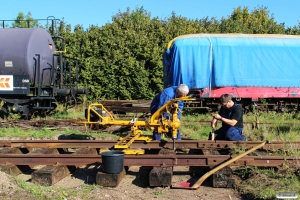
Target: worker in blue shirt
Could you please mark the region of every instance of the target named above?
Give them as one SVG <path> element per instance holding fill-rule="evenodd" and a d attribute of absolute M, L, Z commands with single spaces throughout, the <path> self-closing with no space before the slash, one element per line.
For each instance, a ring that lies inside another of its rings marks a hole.
<path fill-rule="evenodd" d="M 155 96 L 151 103 L 150 107 L 151 115 L 153 114 L 160 108 L 170 100 L 173 99 L 187 96 L 189 90 L 188 86 L 184 84 L 180 84 L 179 86 L 173 86 L 166 88 L 161 92 Z M 154 130 L 153 133 L 153 140 L 161 140 L 161 134 L 157 133 L 157 130 Z M 185 102 L 181 101 L 179 102 L 178 103 L 180 112 L 178 112 L 178 119 L 180 119 L 180 114 L 183 109 L 184 105 L 184 103 Z M 176 140 L 180 140 L 181 138 L 179 128 Z M 170 117 L 167 112 L 164 112 L 164 117 Z M 170 132 L 166 135 L 169 137 L 172 137 L 171 131 L 169 131 Z"/>

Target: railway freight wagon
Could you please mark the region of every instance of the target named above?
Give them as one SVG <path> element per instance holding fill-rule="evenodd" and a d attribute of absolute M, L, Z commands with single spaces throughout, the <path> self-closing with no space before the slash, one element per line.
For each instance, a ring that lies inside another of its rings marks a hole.
<path fill-rule="evenodd" d="M 2 100 L 2 114 L 7 115 L 14 113 L 18 114 L 22 117 L 27 119 L 36 114 L 44 115 L 55 109 L 57 102 L 69 104 L 76 102 L 76 95 L 86 93 L 85 89 L 78 89 L 77 85 L 78 75 L 78 64 L 75 60 L 66 58 L 61 53 L 57 53 L 53 38 L 46 30 L 39 28 L 4 28 L 0 30 L 0 100 Z"/>
<path fill-rule="evenodd" d="M 178 37 L 169 42 L 168 46 L 163 56 L 164 76 L 164 87 L 183 83 L 188 85 L 191 91 L 190 93 L 200 98 L 197 106 L 205 109 L 216 110 L 219 108 L 219 97 L 225 93 L 231 94 L 239 104 L 243 105 L 244 111 L 251 111 L 254 109 L 284 111 L 298 109 L 300 98 L 300 36 L 287 35 L 249 34 L 192 34 Z"/>

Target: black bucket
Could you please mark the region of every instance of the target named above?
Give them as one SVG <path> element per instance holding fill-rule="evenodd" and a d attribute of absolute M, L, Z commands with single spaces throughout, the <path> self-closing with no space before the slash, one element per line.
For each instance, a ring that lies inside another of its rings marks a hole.
<path fill-rule="evenodd" d="M 112 150 L 112 151 L 105 152 L 101 153 L 102 158 L 102 162 L 103 170 L 105 173 L 115 173 L 113 174 L 119 173 L 123 171 L 124 163 L 124 152 Z"/>

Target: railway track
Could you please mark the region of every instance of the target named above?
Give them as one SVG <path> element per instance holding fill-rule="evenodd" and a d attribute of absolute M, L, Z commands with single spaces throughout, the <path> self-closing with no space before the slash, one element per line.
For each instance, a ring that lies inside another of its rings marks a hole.
<path fill-rule="evenodd" d="M 87 148 L 108 149 L 112 148 L 117 142 L 117 140 L 2 140 L 0 143 L 0 148 L 64 148 Z M 177 149 L 233 149 L 237 148 L 246 149 L 252 148 L 260 143 L 260 141 L 250 141 L 244 142 L 232 141 L 228 141 L 188 140 L 180 140 L 175 143 Z M 130 147 L 133 149 L 173 149 L 173 141 L 152 141 L 148 143 L 141 141 L 135 141 Z M 300 150 L 300 142 L 291 142 L 271 141 L 264 145 L 262 149 L 270 151 L 285 150 Z"/>
<path fill-rule="evenodd" d="M 173 150 L 173 141 L 153 141 L 149 142 L 139 141 L 134 141 L 128 150 L 144 150 L 145 154 L 141 155 L 124 155 L 124 171 L 117 174 L 108 174 L 104 172 L 102 167 L 103 161 L 101 151 L 110 151 L 118 141 L 116 140 L 77 140 L 71 140 L 66 138 L 63 140 L 0 140 L 0 169 L 9 173 L 23 173 L 31 169 L 33 182 L 43 185 L 53 185 L 57 181 L 62 179 L 80 166 L 99 166 L 98 171 L 95 175 L 96 184 L 109 187 L 114 187 L 118 185 L 126 173 L 125 169 L 136 166 L 139 167 L 151 167 L 152 169 L 149 173 L 149 186 L 172 186 L 173 169 L 177 167 L 188 167 L 190 170 L 186 171 L 187 174 L 194 174 L 190 169 L 197 168 L 202 168 L 196 172 L 209 168 L 212 169 L 238 157 L 240 152 L 244 152 L 259 145 L 262 141 L 252 141 L 242 142 L 230 141 L 184 140 L 176 141 L 175 146 L 176 151 Z M 230 167 L 252 166 L 263 167 L 277 167 L 288 166 L 292 168 L 296 168 L 300 165 L 299 158 L 297 157 L 300 147 L 300 142 L 289 142 L 271 141 L 258 150 L 233 162 L 228 166 L 213 175 L 213 187 L 227 187 L 231 185 L 231 180 L 225 177 L 231 177 L 231 173 Z M 18 127 L 24 129 L 46 129 L 57 130 L 66 128 L 80 130 L 83 132 L 87 129 L 83 126 L 84 119 L 65 119 L 61 120 L 33 120 L 29 121 L 17 120 L 0 121 L 0 127 Z M 197 123 L 205 125 L 210 125 L 210 121 L 204 120 L 183 120 L 182 123 Z M 254 124 L 256 128 L 258 124 L 265 125 L 273 125 L 271 123 L 245 122 L 245 124 Z M 33 169 L 37 166 L 41 166 L 41 169 Z M 285 152 L 285 154 L 281 154 L 277 152 Z M 25 171 L 23 166 L 27 166 Z M 220 177 L 224 177 L 224 179 L 220 180 Z M 292 152 L 295 154 L 288 154 Z"/>
<path fill-rule="evenodd" d="M 0 143 L 0 166 L 5 171 L 13 172 L 13 168 L 24 166 L 45 166 L 41 169 L 33 172 L 32 176 L 35 181 L 41 184 L 51 185 L 54 184 L 53 179 L 59 180 L 65 177 L 68 173 L 57 175 L 57 171 L 66 171 L 67 167 L 86 166 L 102 166 L 102 157 L 98 149 L 110 149 L 118 142 L 115 140 L 19 140 L 2 140 Z M 170 173 L 171 178 L 173 173 L 173 167 L 178 167 L 182 166 L 191 167 L 205 167 L 212 168 L 238 156 L 234 150 L 237 149 L 245 151 L 254 147 L 261 143 L 260 141 L 237 142 L 233 141 L 212 141 L 190 140 L 182 140 L 176 142 L 176 151 L 172 150 L 173 146 L 173 141 L 154 141 L 147 143 L 140 141 L 135 141 L 130 148 L 135 149 L 145 149 L 145 155 L 124 155 L 124 166 L 128 168 L 133 166 L 146 167 L 153 167 L 154 172 L 149 174 L 151 180 L 159 174 L 163 173 Z M 299 167 L 300 163 L 300 159 L 296 156 L 271 156 L 271 154 L 277 151 L 299 151 L 300 147 L 300 142 L 269 142 L 252 154 L 241 158 L 230 164 L 230 167 L 237 166 L 280 167 L 284 165 L 291 167 Z M 111 182 L 112 174 L 107 174 L 102 171 L 95 175 L 97 180 L 107 179 Z M 114 186 L 118 185 L 125 173 L 115 174 L 118 178 Z M 150 183 L 150 186 L 160 186 L 163 184 L 155 179 L 154 183 Z M 108 185 L 103 185 L 106 181 L 98 182 L 104 186 L 111 186 L 111 183 Z M 45 174 L 52 177 L 45 180 Z M 171 185 L 171 180 L 164 186 Z M 170 172 L 166 172 L 166 169 L 172 169 Z M 188 149 L 188 151 L 182 151 L 182 149 Z M 164 151 L 168 153 L 160 153 Z"/>

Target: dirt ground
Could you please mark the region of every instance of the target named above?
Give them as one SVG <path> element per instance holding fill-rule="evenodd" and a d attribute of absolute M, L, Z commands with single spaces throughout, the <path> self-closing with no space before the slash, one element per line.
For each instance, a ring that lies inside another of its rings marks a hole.
<path fill-rule="evenodd" d="M 209 181 L 204 182 L 199 189 L 195 190 L 173 189 L 169 187 L 148 187 L 149 183 L 147 169 L 142 169 L 139 167 L 130 167 L 129 170 L 119 185 L 114 188 L 106 188 L 96 185 L 95 184 L 95 176 L 97 169 L 95 166 L 78 168 L 74 173 L 59 181 L 54 186 L 46 187 L 41 187 L 32 183 L 31 182 L 31 174 L 20 174 L 15 178 L 0 171 L 0 199 L 20 199 L 24 200 L 31 199 L 57 199 L 70 200 L 93 199 L 114 199 L 118 200 L 125 199 L 131 199 L 135 200 L 140 199 L 148 200 L 155 199 L 167 200 L 170 199 L 175 200 L 179 199 L 198 200 L 209 200 L 213 199 L 232 200 L 242 199 L 232 188 L 213 188 Z M 186 181 L 191 177 L 180 172 L 188 170 L 183 167 L 175 167 L 174 170 L 173 182 Z M 21 180 L 21 184 L 16 184 L 16 179 Z M 25 191 L 24 188 L 28 188 Z"/>

